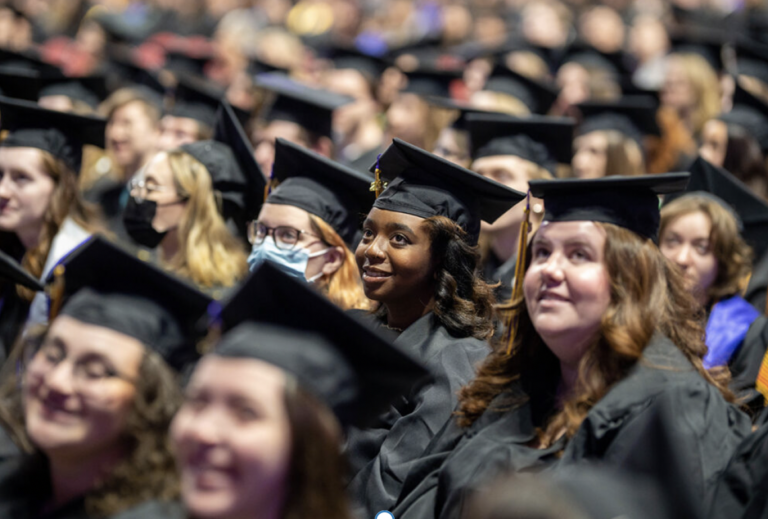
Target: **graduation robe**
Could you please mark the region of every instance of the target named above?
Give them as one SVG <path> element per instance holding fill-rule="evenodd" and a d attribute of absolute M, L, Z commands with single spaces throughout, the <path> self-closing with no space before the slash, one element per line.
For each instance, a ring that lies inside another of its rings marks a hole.
<path fill-rule="evenodd" d="M 626 378 L 617 384 L 592 408 L 572 439 L 565 445 L 561 460 L 550 466 L 554 452 L 526 447 L 534 437 L 530 408 L 526 405 L 517 407 L 490 421 L 484 417 L 466 430 L 454 449 L 429 473 L 418 468 L 408 477 L 393 514 L 399 519 L 460 518 L 468 498 L 477 487 L 501 473 L 549 467 L 553 470 L 590 461 L 599 461 L 624 465 L 642 443 L 642 433 L 647 430 L 647 422 L 656 416 L 657 406 L 674 409 L 677 420 L 672 423 L 675 437 L 681 438 L 679 457 L 690 474 L 693 492 L 702 503 L 710 500 L 717 480 L 740 441 L 748 435 L 751 427 L 749 417 L 723 399 L 718 390 L 703 379 L 676 346 L 666 337 L 656 335 Z M 646 458 L 656 453 L 654 449 L 640 450 Z"/>
<path fill-rule="evenodd" d="M 766 253 L 755 263 L 749 283 L 744 295 L 744 298 L 752 304 L 758 310 L 763 313 L 766 313 L 768 290 L 768 253 Z"/>
<path fill-rule="evenodd" d="M 405 329 L 394 342 L 424 363 L 433 375 L 433 381 L 414 388 L 409 395 L 391 407 L 375 426 L 367 430 L 352 429 L 348 437 L 348 455 L 353 465 L 353 474 L 348 487 L 352 500 L 372 514 L 393 506 L 406 476 L 434 436 L 447 421 L 457 404 L 457 392 L 474 377 L 476 366 L 491 352 L 487 342 L 473 338 L 454 338 L 430 312 Z"/>

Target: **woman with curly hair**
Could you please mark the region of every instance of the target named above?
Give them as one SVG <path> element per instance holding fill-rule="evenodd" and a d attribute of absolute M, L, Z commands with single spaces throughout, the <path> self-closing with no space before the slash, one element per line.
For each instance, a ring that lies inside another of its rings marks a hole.
<path fill-rule="evenodd" d="M 210 298 L 98 238 L 74 252 L 57 269 L 54 291 L 60 293 L 61 282 L 67 291 L 76 289 L 47 328 L 26 334 L 14 364 L 6 366 L 0 395 L 0 423 L 25 454 L 4 460 L 0 467 L 0 516 L 19 518 L 109 518 L 149 500 L 171 500 L 178 496 L 179 483 L 167 436 L 168 427 L 181 401 L 179 382 L 174 370 L 195 357 L 193 325 L 206 311 Z M 58 296 L 52 302 L 54 312 L 61 302 Z"/>
<path fill-rule="evenodd" d="M 714 483 L 741 438 L 750 432 L 750 419 L 729 402 L 733 397 L 723 381 L 704 369 L 702 359 L 706 352 L 697 306 L 675 267 L 663 256 L 654 242 L 659 224 L 658 195 L 680 190 L 687 181 L 687 173 L 646 177 L 615 177 L 592 180 L 530 181 L 531 195 L 543 198 L 546 209 L 544 221 L 532 239 L 515 297 L 508 306 L 510 331 L 481 367 L 476 378 L 461 391 L 457 419 L 450 421 L 423 454 L 421 466 L 410 474 L 393 514 L 397 517 L 459 517 L 470 493 L 501 473 L 536 470 L 555 462 L 565 466 L 590 459 L 619 466 L 638 455 L 646 459 L 659 451 L 637 446 L 658 406 L 672 406 L 674 419 L 666 425 L 686 465 L 699 501 L 708 503 Z"/>
<path fill-rule="evenodd" d="M 759 408 L 763 405 L 762 397 L 755 389 L 757 374 L 766 351 L 768 332 L 765 317 L 741 296 L 751 273 L 753 251 L 742 236 L 746 229 L 738 211 L 745 211 L 747 216 L 757 207 L 763 207 L 763 214 L 768 214 L 768 207 L 724 171 L 700 158 L 690 167 L 696 189 L 700 189 L 675 199 L 661 209 L 660 242 L 661 253 L 680 268 L 688 289 L 694 296 L 707 315 L 706 337 L 707 353 L 703 360 L 706 369 L 728 365 L 732 374 L 731 389 Z M 712 180 L 709 186 L 703 185 L 707 178 Z M 719 198 L 715 193 L 721 194 L 724 198 Z"/>
<path fill-rule="evenodd" d="M 396 139 L 382 156 L 377 168 L 380 174 L 392 180 L 376 200 L 363 225 L 363 237 L 356 254 L 366 296 L 380 303 L 379 309 L 368 318 L 385 333 L 391 334 L 399 345 L 424 362 L 436 379 L 416 389 L 381 418 L 373 429 L 353 431 L 349 436 L 348 449 L 355 474 L 350 485 L 351 492 L 371 515 L 393 506 L 400 486 L 411 466 L 456 406 L 456 391 L 474 376 L 475 367 L 490 351 L 488 341 L 496 331 L 493 316 L 493 286 L 484 282 L 478 273 L 479 259 L 477 244 L 481 220 L 491 223 L 523 198 L 523 194 Z"/>

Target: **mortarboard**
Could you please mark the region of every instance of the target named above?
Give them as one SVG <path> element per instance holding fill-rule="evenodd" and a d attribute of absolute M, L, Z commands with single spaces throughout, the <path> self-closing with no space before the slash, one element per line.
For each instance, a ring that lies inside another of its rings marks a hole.
<path fill-rule="evenodd" d="M 328 137 L 332 137 L 332 115 L 334 110 L 352 102 L 352 98 L 325 90 L 317 89 L 292 80 L 286 76 L 278 74 L 261 74 L 256 77 L 256 86 L 275 93 L 276 97 L 272 105 L 268 107 L 263 117 L 266 121 L 280 120 L 292 122 L 315 134 Z"/>
<path fill-rule="evenodd" d="M 461 78 L 461 72 L 456 70 L 447 70 L 423 68 L 409 72 L 404 72 L 407 78 L 407 85 L 400 91 L 403 93 L 410 93 L 422 96 L 451 97 L 451 84 L 455 81 Z"/>
<path fill-rule="evenodd" d="M 63 266 L 64 302 L 60 315 L 66 315 L 85 323 L 111 329 L 134 338 L 159 354 L 172 366 L 178 369 L 198 356 L 194 341 L 198 337 L 197 326 L 212 300 L 186 282 L 132 255 L 100 237 L 93 237 L 71 253 L 56 267 L 49 283 L 53 281 L 52 290 L 56 291 L 56 273 Z"/>
<path fill-rule="evenodd" d="M 768 248 L 768 204 L 762 199 L 754 194 L 748 187 L 726 170 L 715 166 L 699 156 L 689 168 L 691 177 L 685 193 L 680 193 L 665 199 L 665 204 L 687 193 L 702 192 L 715 199 L 737 215 L 737 219 L 741 225 L 741 233 L 744 238 L 754 249 L 756 258 L 760 258 Z"/>
<path fill-rule="evenodd" d="M 623 51 L 609 52 L 600 51 L 591 45 L 584 42 L 576 42 L 567 47 L 561 55 L 559 61 L 560 65 L 570 62 L 573 62 L 581 64 L 588 68 L 597 68 L 618 76 L 630 75 L 634 68 L 633 57 L 629 54 Z"/>
<path fill-rule="evenodd" d="M 208 62 L 212 59 L 212 55 L 203 55 L 197 56 L 178 50 L 175 50 L 166 52 L 166 60 L 163 68 L 178 74 L 186 75 L 205 76 L 205 68 Z"/>
<path fill-rule="evenodd" d="M 36 278 L 23 269 L 19 263 L 6 253 L 0 250 L 0 279 L 5 279 L 15 284 L 20 285 L 35 291 L 43 291 L 44 287 Z"/>
<path fill-rule="evenodd" d="M 144 98 L 162 110 L 166 90 L 166 86 L 161 81 L 157 73 L 139 64 L 134 57 L 134 48 L 113 45 L 109 47 L 109 67 L 107 74 L 109 87 L 113 91 L 123 87 L 129 87 L 142 93 Z"/>
<path fill-rule="evenodd" d="M 379 57 L 367 54 L 354 47 L 344 46 L 334 46 L 331 52 L 331 58 L 334 64 L 334 69 L 353 69 L 363 74 L 371 83 L 376 83 L 381 75 L 387 67 L 386 61 Z"/>
<path fill-rule="evenodd" d="M 570 118 L 535 116 L 518 118 L 502 114 L 469 114 L 467 118 L 471 144 L 471 155 L 473 159 L 501 155 L 514 155 L 534 163 L 553 173 L 557 163 L 570 163 L 572 154 L 572 143 L 575 121 Z"/>
<path fill-rule="evenodd" d="M 577 130 L 578 135 L 583 135 L 595 131 L 615 130 L 634 140 L 643 150 L 643 137 L 649 135 L 660 136 L 660 130 L 656 118 L 658 106 L 656 102 L 652 97 L 626 96 L 615 102 L 606 103 L 602 102 L 588 102 L 577 105 L 583 117 L 582 121 Z"/>
<path fill-rule="evenodd" d="M 682 54 L 695 54 L 700 56 L 705 59 L 715 72 L 719 72 L 725 68 L 723 63 L 722 50 L 724 45 L 728 42 L 729 38 L 727 34 L 716 32 L 712 30 L 703 31 L 690 29 L 683 32 L 671 35 L 670 39 L 672 47 L 671 52 Z"/>
<path fill-rule="evenodd" d="M 283 369 L 297 378 L 299 383 L 326 403 L 335 413 L 343 425 L 367 426 L 398 397 L 407 393 L 415 383 L 428 381 L 428 371 L 407 354 L 391 344 L 362 322 L 348 315 L 305 282 L 297 281 L 266 262 L 255 270 L 236 293 L 227 300 L 220 314 L 222 330 L 232 330 L 224 336 L 213 353 L 221 356 L 262 360 Z M 301 308 L 302 312 L 288 311 L 292 308 Z"/>
<path fill-rule="evenodd" d="M 289 69 L 269 63 L 256 56 L 249 57 L 249 63 L 248 68 L 250 75 L 254 76 L 259 74 L 270 73 L 279 73 L 285 75 L 289 75 Z"/>
<path fill-rule="evenodd" d="M 192 119 L 212 129 L 216 122 L 216 114 L 221 101 L 224 97 L 224 93 L 201 79 L 183 73 L 178 75 L 178 83 L 175 89 L 173 106 L 167 113 L 172 116 Z"/>
<path fill-rule="evenodd" d="M 75 174 L 79 174 L 82 158 L 82 146 L 88 144 L 103 148 L 105 141 L 106 120 L 100 117 L 79 115 L 44 109 L 32 102 L 0 97 L 1 128 L 10 132 L 7 138 L 0 143 L 1 147 L 30 147 L 40 149 L 63 161 Z"/>
<path fill-rule="evenodd" d="M 5 50 L 0 50 L 0 87 L 4 96 L 31 101 L 37 101 L 38 93 L 43 84 L 44 78 L 64 78 L 62 71 L 57 67 L 41 60 L 34 55 L 27 53 L 21 53 Z"/>
<path fill-rule="evenodd" d="M 547 113 L 557 98 L 558 93 L 553 87 L 525 76 L 509 69 L 503 65 L 496 65 L 483 90 L 496 92 L 512 96 L 520 101 L 528 107 L 531 113 L 538 114 L 543 114 Z"/>
<path fill-rule="evenodd" d="M 731 111 L 720 115 L 718 118 L 728 124 L 733 124 L 741 126 L 757 141 L 761 149 L 764 153 L 768 152 L 768 105 L 742 87 L 737 80 L 735 83 L 735 88 L 733 96 L 733 106 Z"/>
<path fill-rule="evenodd" d="M 42 86 L 37 96 L 38 99 L 43 97 L 52 96 L 64 96 L 74 100 L 80 101 L 86 104 L 95 110 L 98 106 L 108 95 L 108 91 L 106 87 L 106 77 L 103 75 L 93 75 L 89 76 L 60 78 L 45 78 L 41 80 Z"/>
<path fill-rule="evenodd" d="M 430 105 L 447 110 L 454 110 L 459 112 L 457 117 L 451 124 L 451 128 L 460 131 L 468 131 L 467 122 L 467 116 L 471 114 L 491 114 L 497 112 L 493 112 L 476 108 L 472 106 L 459 102 L 449 98 L 432 96 L 425 98 Z"/>
<path fill-rule="evenodd" d="M 355 245 L 359 234 L 360 216 L 368 213 L 375 198 L 374 193 L 369 190 L 373 178 L 369 175 L 363 174 L 283 139 L 277 138 L 275 146 L 275 157 L 273 173 L 280 184 L 267 198 L 267 203 L 295 206 L 319 217 L 334 228 L 344 241 L 351 246 Z"/>
<path fill-rule="evenodd" d="M 214 140 L 206 140 L 182 145 L 180 149 L 193 157 L 205 166 L 212 180 L 213 189 L 220 194 L 222 201 L 221 212 L 225 219 L 232 221 L 244 236 L 247 222 L 255 210 L 253 204 L 261 201 L 265 180 L 258 167 L 243 132 L 237 131 L 237 122 L 233 112 L 223 105 L 217 114 L 216 133 Z"/>
<path fill-rule="evenodd" d="M 529 181 L 531 196 L 544 199 L 545 207 L 544 222 L 575 221 L 590 221 L 608 223 L 630 230 L 644 238 L 657 240 L 660 217 L 658 195 L 665 195 L 684 190 L 691 176 L 687 172 L 650 175 L 638 177 L 625 177 L 617 176 L 594 179 L 577 179 L 533 180 Z"/>
<path fill-rule="evenodd" d="M 738 74 L 754 77 L 768 84 L 768 45 L 760 42 L 745 39 L 736 43 L 735 48 L 737 59 L 736 58 Z"/>
<path fill-rule="evenodd" d="M 390 180 L 388 186 L 374 202 L 373 207 L 384 210 L 408 214 L 424 218 L 435 216 L 445 216 L 457 223 L 467 232 L 469 243 L 476 244 L 479 234 L 481 220 L 491 223 L 523 199 L 524 194 L 436 156 L 396 138 L 378 161 L 381 175 Z"/>

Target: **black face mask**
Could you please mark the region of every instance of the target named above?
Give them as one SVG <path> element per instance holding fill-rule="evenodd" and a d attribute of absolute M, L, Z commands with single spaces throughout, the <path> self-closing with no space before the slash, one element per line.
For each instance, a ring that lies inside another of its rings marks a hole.
<path fill-rule="evenodd" d="M 138 244 L 145 247 L 153 249 L 159 245 L 168 231 L 162 232 L 156 231 L 152 226 L 152 222 L 155 216 L 157 208 L 157 203 L 149 200 L 144 200 L 138 203 L 131 195 L 123 212 L 123 224 L 129 236 Z"/>

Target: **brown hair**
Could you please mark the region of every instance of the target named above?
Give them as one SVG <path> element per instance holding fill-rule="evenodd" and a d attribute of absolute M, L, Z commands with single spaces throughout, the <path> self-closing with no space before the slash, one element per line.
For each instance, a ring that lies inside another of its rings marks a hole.
<path fill-rule="evenodd" d="M 133 404 L 127 418 L 123 438 L 128 454 L 112 471 L 109 475 L 86 494 L 86 510 L 93 516 L 111 516 L 148 500 L 171 500 L 179 496 L 179 483 L 167 433 L 170 423 L 182 400 L 178 378 L 155 351 L 146 350 L 141 362 Z M 3 382 L 0 386 L 0 422 L 10 433 L 15 442 L 26 452 L 43 455 L 34 446 L 25 431 L 22 395 L 20 389 L 24 353 L 41 346 L 48 328 L 42 326 L 30 331 L 3 367 Z"/>
<path fill-rule="evenodd" d="M 431 256 L 434 263 L 435 283 L 433 313 L 454 337 L 473 337 L 484 340 L 490 338 L 494 332 L 493 306 L 495 302 L 494 288 L 482 280 L 478 273 L 480 261 L 479 247 L 470 245 L 467 240 L 466 232 L 454 220 L 441 216 L 434 216 L 425 220 L 431 239 Z"/>
<path fill-rule="evenodd" d="M 313 396 L 293 383 L 286 386 L 285 403 L 291 428 L 291 457 L 286 485 L 288 490 L 285 501 L 285 507 L 282 515 L 283 519 L 303 519 L 310 517 L 321 519 L 352 519 L 344 486 L 344 479 L 347 468 L 341 451 L 342 437 L 339 424 L 328 408 Z"/>
<path fill-rule="evenodd" d="M 569 438 L 574 435 L 589 411 L 613 386 L 627 376 L 629 369 L 636 364 L 656 330 L 668 337 L 680 350 L 705 380 L 717 387 L 730 402 L 734 398 L 725 385 L 726 372 L 721 376 L 703 369 L 702 360 L 706 350 L 701 309 L 688 291 L 680 274 L 664 257 L 655 244 L 626 229 L 610 224 L 596 223 L 606 231 L 605 250 L 605 265 L 610 278 L 611 304 L 602 319 L 600 336 L 584 355 L 579 364 L 579 375 L 574 394 L 564 404 L 563 409 L 544 421 L 540 439 L 543 444 L 550 445 L 564 429 Z M 490 405 L 492 399 L 521 381 L 533 405 L 540 404 L 544 394 L 553 395 L 559 380 L 559 362 L 537 333 L 528 315 L 526 301 L 522 298 L 501 309 L 516 313 L 519 325 L 510 356 L 502 346 L 496 348 L 481 367 L 476 378 L 460 391 L 459 425 L 470 426 Z M 518 405 L 519 398 L 505 401 L 504 407 Z M 530 252 L 526 260 L 526 270 L 530 263 Z"/>
<path fill-rule="evenodd" d="M 100 105 L 98 111 L 100 115 L 107 118 L 111 118 L 116 110 L 132 102 L 140 102 L 145 113 L 155 126 L 159 124 L 162 114 L 160 110 L 150 98 L 141 90 L 129 87 L 125 87 L 115 91 Z"/>
<path fill-rule="evenodd" d="M 84 202 L 79 193 L 77 175 L 59 159 L 48 152 L 39 150 L 44 169 L 53 180 L 55 185 L 50 201 L 43 216 L 43 223 L 41 235 L 38 244 L 33 248 L 25 252 L 21 260 L 22 267 L 34 277 L 39 279 L 42 275 L 44 267 L 48 257 L 52 243 L 65 219 L 70 216 L 78 225 L 90 231 L 96 231 L 95 226 L 90 223 L 96 220 L 96 209 Z M 30 301 L 34 298 L 35 292 L 17 285 L 17 293 L 23 300 Z"/>
<path fill-rule="evenodd" d="M 344 310 L 355 309 L 371 309 L 372 301 L 365 297 L 354 253 L 348 247 L 344 241 L 333 228 L 318 216 L 309 214 L 312 229 L 324 243 L 331 247 L 341 247 L 345 253 L 340 268 L 330 276 L 324 276 L 318 280 L 318 285 L 332 302 Z"/>
<path fill-rule="evenodd" d="M 606 157 L 606 176 L 620 175 L 627 176 L 639 176 L 645 174 L 645 164 L 642 151 L 636 141 L 617 131 L 608 129 L 605 133 L 607 142 Z"/>
<path fill-rule="evenodd" d="M 768 169 L 761 148 L 754 136 L 745 128 L 736 124 L 727 124 L 728 140 L 723 164 L 723 168 L 743 182 L 756 194 L 764 199 L 768 199 Z"/>
<path fill-rule="evenodd" d="M 178 274 L 189 278 L 197 285 L 208 288 L 230 287 L 245 276 L 248 270 L 244 246 L 229 230 L 219 211 L 221 202 L 213 188 L 211 177 L 204 165 L 187 153 L 180 150 L 174 150 L 166 153 L 178 195 L 188 200 L 178 228 L 179 252 L 167 262 L 167 267 Z"/>
<path fill-rule="evenodd" d="M 685 215 L 700 212 L 707 216 L 711 225 L 709 240 L 711 248 L 718 264 L 717 276 L 708 290 L 707 296 L 709 303 L 714 303 L 723 298 L 730 297 L 739 293 L 745 288 L 751 269 L 753 257 L 752 250 L 741 237 L 736 219 L 730 210 L 712 198 L 692 193 L 674 200 L 664 206 L 661 210 L 659 237 L 663 240 L 666 229 L 675 220 Z"/>
<path fill-rule="evenodd" d="M 695 105 L 690 116 L 691 127 L 694 135 L 698 136 L 702 130 L 705 123 L 709 120 L 718 116 L 721 110 L 720 99 L 721 90 L 716 73 L 705 59 L 697 54 L 683 53 L 672 54 L 680 63 L 695 95 Z"/>

